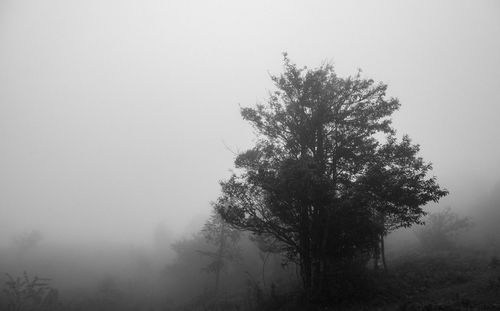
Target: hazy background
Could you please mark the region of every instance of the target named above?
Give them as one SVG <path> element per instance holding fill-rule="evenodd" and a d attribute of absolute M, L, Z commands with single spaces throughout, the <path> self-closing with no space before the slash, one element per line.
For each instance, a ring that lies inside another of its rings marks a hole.
<path fill-rule="evenodd" d="M 451 194 L 440 203 L 462 210 L 473 209 L 500 179 L 500 1 L 212 1 L 40 1 L 0 0 L 0 245 L 7 245 L 14 235 L 40 229 L 45 240 L 86 244 L 97 240 L 130 244 L 151 243 L 155 226 L 163 222 L 173 235 L 180 236 L 203 222 L 219 192 L 218 181 L 228 176 L 234 157 L 232 151 L 244 150 L 252 145 L 253 131 L 239 116 L 239 104 L 246 107 L 265 100 L 272 87 L 268 73 L 280 74 L 284 50 L 297 64 L 316 67 L 326 60 L 333 62 L 339 75 L 354 74 L 359 67 L 367 77 L 389 84 L 388 95 L 400 98 L 402 109 L 393 116 L 399 134 L 408 133 L 422 148 L 421 156 L 434 163 L 434 173 Z"/>

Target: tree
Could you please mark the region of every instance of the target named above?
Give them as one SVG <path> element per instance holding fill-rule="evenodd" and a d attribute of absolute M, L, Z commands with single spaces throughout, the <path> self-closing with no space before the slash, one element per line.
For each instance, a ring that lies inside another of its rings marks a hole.
<path fill-rule="evenodd" d="M 203 255 L 208 257 L 212 260 L 205 269 L 208 272 L 215 274 L 215 293 L 217 294 L 219 289 L 221 272 L 227 267 L 228 263 L 238 258 L 239 252 L 237 244 L 240 238 L 240 231 L 230 227 L 215 211 L 210 217 L 210 218 L 205 224 L 202 230 L 202 234 L 208 243 L 216 246 L 216 251 L 203 251 L 199 250 L 198 252 Z"/>
<path fill-rule="evenodd" d="M 403 227 L 409 227 L 414 224 L 421 224 L 421 218 L 424 214 L 421 208 L 426 202 L 436 201 L 448 191 L 441 190 L 434 178 L 426 179 L 427 174 L 432 168 L 431 164 L 424 162 L 422 158 L 417 156 L 419 149 L 419 145 L 412 145 L 409 137 L 405 135 L 399 143 L 394 136 L 390 136 L 384 145 L 380 147 L 365 175 L 361 178 L 358 191 L 358 197 L 363 198 L 365 206 L 371 206 L 376 220 L 379 226 L 379 241 L 375 247 L 375 262 L 377 267 L 378 256 L 382 257 L 383 267 L 387 270 L 384 247 L 384 237 L 393 230 Z"/>
<path fill-rule="evenodd" d="M 457 213 L 453 212 L 450 207 L 448 207 L 438 213 L 430 213 L 427 218 L 425 225 L 417 229 L 415 233 L 424 248 L 429 251 L 439 251 L 452 249 L 455 245 L 454 239 L 460 232 L 464 232 L 472 227 L 472 223 L 469 217 L 460 217 Z"/>
<path fill-rule="evenodd" d="M 396 139 L 390 116 L 401 106 L 396 98 L 386 98 L 387 85 L 362 78 L 359 71 L 354 77 L 339 78 L 332 67 L 329 63 L 315 69 L 299 68 L 284 54 L 284 74 L 271 77 L 276 87 L 266 103 L 241 110 L 242 117 L 251 123 L 259 137 L 255 147 L 238 155 L 235 161 L 237 172 L 221 184 L 222 192 L 216 203 L 216 209 L 223 219 L 235 227 L 261 235 L 271 236 L 280 241 L 281 251 L 299 264 L 304 287 L 309 297 L 322 296 L 327 292 L 335 275 L 353 266 L 363 266 L 380 243 L 380 238 L 393 227 L 408 226 L 419 221 L 424 214 L 421 206 L 430 201 L 436 201 L 447 193 L 438 186 L 435 177 L 426 177 L 431 165 L 416 157 L 418 146 L 413 146 L 407 136 L 401 142 Z M 386 143 L 380 141 L 386 135 Z"/>

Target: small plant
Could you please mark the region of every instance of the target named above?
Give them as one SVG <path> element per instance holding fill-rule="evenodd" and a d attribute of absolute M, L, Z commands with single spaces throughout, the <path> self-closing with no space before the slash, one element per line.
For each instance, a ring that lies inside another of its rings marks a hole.
<path fill-rule="evenodd" d="M 50 279 L 35 277 L 32 280 L 25 271 L 22 277 L 15 278 L 8 274 L 7 275 L 8 280 L 5 283 L 5 288 L 2 290 L 6 297 L 7 303 L 6 309 L 10 311 L 28 311 L 57 310 L 59 306 L 58 297 L 58 293 L 56 289 L 50 287 L 48 283 Z"/>

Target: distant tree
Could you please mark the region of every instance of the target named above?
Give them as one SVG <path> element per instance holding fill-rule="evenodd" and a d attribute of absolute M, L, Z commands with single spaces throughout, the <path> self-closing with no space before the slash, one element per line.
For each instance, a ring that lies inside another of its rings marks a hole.
<path fill-rule="evenodd" d="M 208 243 L 215 246 L 215 251 L 199 250 L 198 252 L 203 255 L 210 258 L 210 263 L 203 269 L 207 272 L 215 274 L 215 293 L 217 294 L 219 289 L 221 272 L 226 269 L 229 263 L 238 259 L 239 255 L 239 250 L 237 244 L 240 238 L 240 231 L 233 228 L 227 223 L 214 211 L 202 229 L 202 234 Z"/>
<path fill-rule="evenodd" d="M 186 303 L 203 293 L 208 286 L 213 286 L 213 281 L 212 276 L 205 273 L 200 273 L 200 269 L 202 269 L 209 264 L 209 258 L 201 255 L 199 251 L 208 251 L 212 249 L 206 242 L 205 238 L 199 232 L 189 237 L 185 237 L 174 242 L 171 247 L 175 257 L 166 265 L 162 275 L 162 282 L 166 292 L 178 303 Z"/>
<path fill-rule="evenodd" d="M 266 265 L 270 257 L 277 254 L 281 254 L 281 242 L 271 236 L 267 235 L 254 235 L 250 236 L 250 240 L 254 242 L 260 252 L 258 254 L 262 264 L 261 273 L 262 284 L 266 287 Z M 286 265 L 290 262 L 282 262 L 282 266 Z"/>
<path fill-rule="evenodd" d="M 272 236 L 281 243 L 281 250 L 299 264 L 304 287 L 310 297 L 323 295 L 330 288 L 332 277 L 339 270 L 352 265 L 363 266 L 381 242 L 381 237 L 394 228 L 418 223 L 423 215 L 422 205 L 430 201 L 436 201 L 447 193 L 439 187 L 434 177 L 426 177 L 431 166 L 416 156 L 419 147 L 412 145 L 408 137 L 398 142 L 389 116 L 400 107 L 398 100 L 386 97 L 387 85 L 362 78 L 359 72 L 355 77 L 341 78 L 336 75 L 332 66 L 327 64 L 315 69 L 299 68 L 284 55 L 284 74 L 271 77 L 277 90 L 271 94 L 267 103 L 241 110 L 242 117 L 252 124 L 259 137 L 255 147 L 238 155 L 235 164 L 238 172 L 222 183 L 222 193 L 216 204 L 217 212 L 232 226 L 258 234 Z M 380 142 L 384 134 L 387 138 L 385 143 Z"/>
<path fill-rule="evenodd" d="M 173 241 L 172 240 L 172 236 L 173 236 L 172 232 L 168 228 L 165 223 L 161 222 L 156 225 L 154 229 L 153 234 L 154 244 L 156 248 L 160 248 L 161 249 L 166 248 L 170 248 L 169 247 Z"/>
<path fill-rule="evenodd" d="M 21 255 L 28 251 L 37 247 L 39 243 L 43 240 L 43 234 L 38 230 L 32 230 L 32 231 L 24 233 L 19 234 L 13 237 L 11 242 L 13 247 L 15 248 L 19 255 Z"/>
<path fill-rule="evenodd" d="M 431 251 L 451 250 L 455 245 L 455 239 L 458 234 L 471 228 L 473 225 L 469 217 L 461 217 L 456 213 L 452 211 L 449 206 L 440 212 L 436 213 L 430 213 L 425 221 L 425 225 L 418 228 L 415 233 L 420 242 L 425 249 Z"/>
<path fill-rule="evenodd" d="M 173 254 L 171 249 L 171 245 L 173 241 L 173 234 L 171 230 L 167 226 L 165 223 L 161 222 L 156 225 L 153 232 L 153 241 L 154 249 L 157 254 L 157 257 L 163 261 L 167 261 L 171 258 Z"/>

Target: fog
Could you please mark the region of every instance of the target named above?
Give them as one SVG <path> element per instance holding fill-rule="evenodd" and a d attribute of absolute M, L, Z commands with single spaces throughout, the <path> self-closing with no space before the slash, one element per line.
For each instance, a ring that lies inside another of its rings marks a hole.
<path fill-rule="evenodd" d="M 230 175 L 236 153 L 250 148 L 255 141 L 254 131 L 240 116 L 240 109 L 266 100 L 274 85 L 268 75 L 281 73 L 283 51 L 300 66 L 316 67 L 330 61 L 340 76 L 354 75 L 360 67 L 363 75 L 388 84 L 388 95 L 399 98 L 402 107 L 392 117 L 399 136 L 407 134 L 421 146 L 420 156 L 434 164 L 432 173 L 450 194 L 425 210 L 434 211 L 449 205 L 462 215 L 476 217 L 477 211 L 494 209 L 500 178 L 500 142 L 498 125 L 500 110 L 500 3 L 496 1 L 205 1 L 68 1 L 0 0 L 0 250 L 12 257 L 15 238 L 40 231 L 39 253 L 50 263 L 40 268 L 19 264 L 13 270 L 20 272 L 27 269 L 66 282 L 63 262 L 74 262 L 73 256 L 88 267 L 90 281 L 93 265 L 107 265 L 106 260 L 94 258 L 91 254 L 111 252 L 112 256 L 138 248 L 160 268 L 174 256 L 171 250 L 160 251 L 155 244 L 155 228 L 166 227 L 166 245 L 200 230 L 211 211 L 210 202 L 216 200 L 220 192 L 219 182 Z M 87 249 L 105 249 L 89 254 Z"/>

